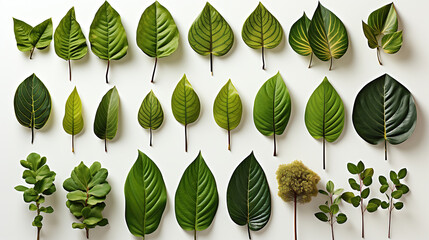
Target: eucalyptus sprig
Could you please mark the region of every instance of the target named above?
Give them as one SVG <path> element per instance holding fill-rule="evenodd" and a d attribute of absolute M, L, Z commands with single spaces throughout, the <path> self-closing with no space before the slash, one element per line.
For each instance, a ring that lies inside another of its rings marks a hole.
<path fill-rule="evenodd" d="M 323 204 L 319 206 L 320 212 L 315 213 L 315 217 L 319 219 L 320 221 L 329 223 L 331 228 L 331 232 L 332 240 L 334 240 L 334 223 L 342 224 L 347 221 L 347 217 L 344 213 L 340 213 L 339 204 L 342 200 L 341 195 L 344 190 L 343 188 L 335 189 L 333 181 L 328 181 L 326 185 L 326 191 L 321 189 L 320 188 L 318 192 L 324 195 L 328 196 L 329 199 Z"/>
<path fill-rule="evenodd" d="M 32 224 L 33 226 L 37 227 L 37 240 L 41 239 L 40 238 L 40 233 L 43 225 L 42 223 L 43 217 L 40 213 L 51 213 L 55 210 L 50 206 L 45 207 L 40 205 L 45 202 L 45 196 L 53 194 L 56 190 L 54 183 L 56 173 L 50 170 L 46 164 L 47 158 L 43 157 L 36 153 L 32 153 L 28 155 L 26 160 L 21 160 L 20 162 L 23 167 L 27 169 L 23 173 L 22 177 L 27 184 L 35 185 L 31 188 L 21 185 L 16 186 L 15 189 L 18 191 L 23 192 L 23 198 L 26 203 L 30 203 L 29 208 L 30 211 L 35 211 L 36 215 Z"/>

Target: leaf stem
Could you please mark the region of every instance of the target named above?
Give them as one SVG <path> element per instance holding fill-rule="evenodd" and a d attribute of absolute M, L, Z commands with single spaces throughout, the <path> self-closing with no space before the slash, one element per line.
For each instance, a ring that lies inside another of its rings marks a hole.
<path fill-rule="evenodd" d="M 384 142 L 385 148 L 385 159 L 387 162 L 387 142 L 386 138 Z"/>
<path fill-rule="evenodd" d="M 380 65 L 383 65 L 381 61 L 380 54 L 380 50 L 378 46 L 377 48 L 377 59 Z"/>
<path fill-rule="evenodd" d="M 30 52 L 30 59 L 31 61 L 35 48 L 36 47 L 33 47 Z"/>
<path fill-rule="evenodd" d="M 194 240 L 198 239 L 197 238 L 196 233 L 196 229 L 194 229 Z"/>
<path fill-rule="evenodd" d="M 297 240 L 297 197 L 295 192 L 294 197 L 294 239 Z"/>
<path fill-rule="evenodd" d="M 150 145 L 152 148 L 152 130 L 153 129 L 149 128 L 150 134 Z"/>
<path fill-rule="evenodd" d="M 323 150 L 323 168 L 325 171 L 325 153 L 326 155 L 325 148 L 325 139 L 323 136 L 322 140 Z"/>
<path fill-rule="evenodd" d="M 86 238 L 89 239 L 89 230 L 86 226 L 85 231 L 86 229 Z"/>
<path fill-rule="evenodd" d="M 247 224 L 247 228 L 249 240 L 251 240 L 251 234 L 249 224 Z"/>
<path fill-rule="evenodd" d="M 107 154 L 107 138 L 103 139 L 105 140 L 104 142 L 105 144 L 104 143 L 105 147 L 105 151 Z"/>
<path fill-rule="evenodd" d="M 333 214 L 334 213 L 330 212 L 330 220 L 331 232 L 332 240 L 334 240 L 335 239 L 334 234 L 334 230 L 333 226 L 334 222 L 333 218 Z M 333 202 L 333 194 L 331 193 L 329 193 L 330 202 L 330 206 L 332 206 Z"/>
<path fill-rule="evenodd" d="M 187 125 L 186 123 L 184 127 L 185 131 L 185 151 L 186 153 L 188 148 L 187 135 Z"/>
<path fill-rule="evenodd" d="M 231 134 L 229 129 L 228 131 L 228 149 L 230 152 L 231 148 Z"/>
<path fill-rule="evenodd" d="M 308 67 L 309 68 L 311 68 L 312 64 L 313 55 L 313 51 L 310 56 L 310 61 Z"/>
<path fill-rule="evenodd" d="M 262 62 L 263 66 L 262 64 L 262 69 L 265 70 L 265 66 L 264 51 L 264 47 L 262 47 Z"/>
<path fill-rule="evenodd" d="M 330 60 L 330 64 L 329 71 L 333 70 L 332 69 L 333 63 L 333 59 L 331 56 Z"/>
<path fill-rule="evenodd" d="M 106 77 L 106 83 L 109 83 L 108 75 L 110 66 L 110 60 L 108 60 L 106 74 L 105 79 Z"/>
<path fill-rule="evenodd" d="M 388 237 L 390 240 L 391 236 L 391 220 L 392 216 L 393 204 L 393 198 L 390 198 L 389 213 L 388 231 Z"/>
<path fill-rule="evenodd" d="M 154 78 L 155 72 L 157 65 L 158 58 L 156 57 L 155 56 L 155 61 L 152 75 L 151 82 L 152 84 L 154 82 Z"/>
<path fill-rule="evenodd" d="M 362 233 L 361 237 L 364 238 L 365 233 L 364 232 L 364 215 L 365 211 L 363 202 L 363 198 L 361 197 L 360 201 L 361 201 L 361 205 L 360 203 L 361 209 L 361 221 L 362 227 L 361 225 Z M 359 173 L 360 189 L 360 196 L 363 196 L 362 195 L 362 182 L 363 184 L 361 176 Z"/>
<path fill-rule="evenodd" d="M 71 67 L 71 61 L 69 58 L 68 62 L 69 72 L 69 79 L 71 82 L 72 78 L 72 74 L 71 70 L 72 72 Z"/>
<path fill-rule="evenodd" d="M 274 151 L 273 156 L 277 156 L 276 141 L 276 135 L 274 132 L 273 137 Z"/>
<path fill-rule="evenodd" d="M 71 138 L 72 142 L 72 151 L 74 154 L 74 133 L 72 136 L 72 140 Z"/>
<path fill-rule="evenodd" d="M 40 237 L 41 227 L 37 227 L 37 240 L 40 240 Z M 40 214 L 40 204 L 36 202 L 37 211 L 37 215 L 35 216 L 39 216 Z"/>
<path fill-rule="evenodd" d="M 31 144 L 33 144 L 34 140 L 34 127 L 31 127 Z"/>
<path fill-rule="evenodd" d="M 213 76 L 213 60 L 212 57 L 213 59 L 213 55 L 211 52 L 210 55 L 210 66 L 211 76 Z"/>

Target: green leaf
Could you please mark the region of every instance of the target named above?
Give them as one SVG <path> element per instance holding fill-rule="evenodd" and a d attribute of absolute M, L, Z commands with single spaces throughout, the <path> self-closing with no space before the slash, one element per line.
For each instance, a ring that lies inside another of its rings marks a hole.
<path fill-rule="evenodd" d="M 403 194 L 402 191 L 398 190 L 393 192 L 392 191 L 392 195 L 391 193 L 392 198 L 397 199 L 401 198 Z"/>
<path fill-rule="evenodd" d="M 266 136 L 274 135 L 274 156 L 277 156 L 275 135 L 282 135 L 289 121 L 291 110 L 291 99 L 287 88 L 279 72 L 276 75 L 267 80 L 259 90 L 255 98 L 253 112 L 253 119 L 256 127 L 260 133 Z"/>
<path fill-rule="evenodd" d="M 378 208 L 380 206 L 374 203 L 368 203 L 367 207 L 367 211 L 370 212 L 375 212 Z"/>
<path fill-rule="evenodd" d="M 362 25 L 364 34 L 368 41 L 368 46 L 372 49 L 379 47 L 378 41 L 375 34 L 373 29 L 368 25 L 364 22 L 362 20 Z"/>
<path fill-rule="evenodd" d="M 187 153 L 187 125 L 196 121 L 200 114 L 200 101 L 196 93 L 186 77 L 186 75 L 184 75 L 177 85 L 174 91 L 172 96 L 171 103 L 172 111 L 174 116 L 177 121 L 185 126 L 185 150 Z"/>
<path fill-rule="evenodd" d="M 407 194 L 409 192 L 409 188 L 405 185 L 401 184 L 403 185 L 397 186 L 396 187 L 397 189 L 401 191 L 402 191 L 403 194 Z"/>
<path fill-rule="evenodd" d="M 357 165 L 358 171 L 358 173 L 361 173 L 365 171 L 365 166 L 363 162 L 361 161 L 359 161 Z M 363 175 L 366 175 L 364 174 L 366 173 L 362 174 Z M 364 177 L 366 176 L 362 176 Z"/>
<path fill-rule="evenodd" d="M 14 188 L 14 189 L 20 192 L 23 192 L 27 190 L 29 188 L 21 185 L 19 185 Z"/>
<path fill-rule="evenodd" d="M 297 53 L 304 56 L 307 56 L 311 54 L 310 63 L 309 62 L 309 67 L 311 67 L 311 63 L 313 54 L 313 51 L 310 45 L 308 38 L 308 32 L 311 21 L 304 12 L 303 16 L 294 23 L 291 27 L 289 35 L 289 43 L 293 50 Z"/>
<path fill-rule="evenodd" d="M 63 120 L 63 128 L 65 132 L 71 135 L 72 135 L 72 152 L 74 152 L 74 135 L 75 135 L 79 134 L 82 130 L 84 125 L 84 121 L 82 115 L 82 105 L 80 97 L 77 91 L 76 86 L 68 98 L 66 103 L 65 110 L 65 114 Z"/>
<path fill-rule="evenodd" d="M 90 29 L 89 36 L 89 40 L 91 44 L 91 49 L 93 53 L 101 59 L 108 60 L 108 63 L 106 75 L 106 83 L 108 83 L 108 73 L 111 60 L 119 60 L 127 54 L 128 44 L 126 33 L 121 21 L 121 18 L 118 12 L 114 9 L 111 6 L 106 0 L 98 10 L 91 24 Z"/>
<path fill-rule="evenodd" d="M 115 137 L 117 130 L 118 126 L 119 110 L 119 95 L 116 87 L 111 88 L 103 97 L 97 109 L 97 110 L 94 122 L 94 132 L 98 138 L 105 140 L 105 150 L 107 153 L 107 140 L 111 140 Z"/>
<path fill-rule="evenodd" d="M 188 34 L 188 40 L 190 45 L 194 51 L 203 56 L 210 55 L 210 71 L 213 76 L 213 70 L 212 55 L 218 56 L 222 56 L 229 52 L 233 45 L 234 41 L 234 35 L 232 29 L 226 21 L 216 9 L 211 4 L 207 2 L 204 8 L 198 17 L 196 18 L 191 27 Z"/>
<path fill-rule="evenodd" d="M 369 196 L 370 192 L 370 190 L 371 189 L 368 188 L 364 189 L 361 193 L 361 198 L 365 199 Z"/>
<path fill-rule="evenodd" d="M 360 185 L 358 184 L 357 183 L 355 179 L 351 178 L 350 177 L 348 181 L 349 183 L 349 184 L 353 190 L 360 191 Z"/>
<path fill-rule="evenodd" d="M 319 208 L 322 212 L 327 213 L 331 212 L 330 211 L 330 208 L 328 206 L 324 205 L 320 205 Z"/>
<path fill-rule="evenodd" d="M 356 165 L 352 163 L 348 163 L 347 166 L 348 171 L 352 174 L 358 174 L 359 172 L 359 170 Z"/>
<path fill-rule="evenodd" d="M 319 219 L 319 220 L 323 222 L 327 222 L 329 220 L 327 215 L 326 214 L 322 212 L 317 212 L 319 213 L 315 213 L 315 217 Z"/>
<path fill-rule="evenodd" d="M 394 171 L 390 171 L 390 174 L 389 174 L 391 181 L 398 180 L 398 176 Z"/>
<path fill-rule="evenodd" d="M 228 184 L 227 193 L 227 204 L 229 215 L 235 223 L 241 226 L 248 225 L 249 230 L 257 231 L 261 230 L 268 222 L 271 214 L 271 197 L 268 182 L 265 173 L 252 152 L 252 153 L 241 162 L 234 171 Z"/>
<path fill-rule="evenodd" d="M 333 195 L 341 195 L 344 190 L 345 189 L 342 188 L 334 190 Z"/>
<path fill-rule="evenodd" d="M 341 20 L 333 13 L 325 7 L 319 2 L 318 6 L 314 14 L 308 30 L 308 37 L 310 45 L 314 53 L 320 60 L 325 61 L 331 60 L 330 69 L 332 69 L 332 62 L 333 58 L 338 59 L 342 57 L 346 52 L 348 48 L 348 35 L 345 27 Z"/>
<path fill-rule="evenodd" d="M 389 207 L 389 203 L 385 201 L 381 202 L 381 205 L 382 209 L 387 209 Z"/>
<path fill-rule="evenodd" d="M 138 113 L 138 121 L 141 126 L 145 129 L 149 129 L 150 133 L 150 146 L 152 146 L 152 130 L 155 130 L 159 128 L 162 124 L 164 119 L 164 115 L 162 107 L 159 101 L 155 95 L 152 90 L 146 95 L 146 96 L 142 102 Z"/>
<path fill-rule="evenodd" d="M 341 197 L 345 202 L 350 203 L 351 203 L 351 199 L 354 197 L 355 197 L 353 193 L 351 192 L 344 192 L 341 196 Z"/>
<path fill-rule="evenodd" d="M 221 89 L 216 97 L 215 101 L 213 105 L 213 115 L 216 122 L 220 127 L 228 131 L 228 150 L 230 150 L 230 131 L 236 128 L 239 124 L 241 120 L 242 114 L 242 103 L 239 95 L 236 89 L 230 80 L 229 80 Z"/>
<path fill-rule="evenodd" d="M 394 205 L 395 209 L 400 210 L 403 208 L 404 204 L 401 202 L 396 202 L 398 203 L 394 203 Z"/>
<path fill-rule="evenodd" d="M 350 201 L 354 207 L 358 207 L 360 205 L 361 197 L 359 196 L 354 196 L 356 197 L 352 197 L 350 200 Z"/>
<path fill-rule="evenodd" d="M 307 103 L 305 111 L 305 124 L 308 131 L 313 138 L 318 139 L 322 138 L 323 144 L 323 148 L 325 148 L 324 141 L 333 142 L 338 139 L 344 128 L 344 106 L 341 98 L 325 76 L 321 84 L 315 89 Z M 323 154 L 323 169 L 325 169 L 325 154 Z M 323 153 L 325 153 L 325 149 L 323 149 Z"/>
<path fill-rule="evenodd" d="M 83 58 L 87 54 L 88 50 L 85 35 L 84 35 L 80 26 L 76 19 L 74 7 L 72 7 L 62 19 L 59 24 L 55 31 L 54 36 L 54 45 L 56 54 L 61 58 L 69 62 L 69 70 L 70 82 L 71 80 L 71 60 L 77 60 Z"/>
<path fill-rule="evenodd" d="M 368 186 L 372 184 L 372 177 L 370 176 L 366 177 L 363 179 L 363 184 L 366 186 Z"/>
<path fill-rule="evenodd" d="M 339 206 L 336 204 L 332 204 L 330 208 L 330 212 L 335 215 L 336 214 L 339 212 Z"/>
<path fill-rule="evenodd" d="M 197 157 L 186 169 L 179 183 L 175 196 L 175 212 L 177 220 L 182 229 L 189 231 L 201 231 L 209 227 L 213 220 L 217 210 L 219 201 L 215 178 L 202 157 L 201 152 Z"/>
<path fill-rule="evenodd" d="M 28 24 L 23 21 L 13 18 L 14 26 L 15 39 L 16 39 L 18 49 L 23 52 L 29 51 L 33 49 L 32 43 L 31 43 L 29 39 L 29 35 L 33 28 L 32 26 Z"/>
<path fill-rule="evenodd" d="M 32 223 L 33 226 L 40 228 L 42 228 L 43 224 L 42 225 L 43 216 L 41 215 L 37 215 L 34 219 L 34 221 Z"/>
<path fill-rule="evenodd" d="M 86 193 L 79 190 L 75 190 L 77 191 L 69 192 L 67 195 L 67 199 L 70 201 L 80 201 L 85 202 L 87 199 L 87 195 Z"/>
<path fill-rule="evenodd" d="M 384 35 L 382 38 L 382 47 L 384 51 L 385 52 L 389 54 L 393 54 L 399 51 L 402 45 L 403 40 L 402 35 L 402 31 L 397 32 Z"/>
<path fill-rule="evenodd" d="M 23 52 L 31 51 L 30 54 L 30 58 L 31 60 L 35 48 L 41 50 L 49 46 L 49 45 L 52 40 L 52 35 L 53 29 L 52 24 L 52 20 L 48 19 L 34 27 L 34 28 L 26 23 L 20 20 L 13 18 L 14 24 L 14 31 L 18 49 Z"/>
<path fill-rule="evenodd" d="M 324 195 L 329 196 L 329 194 L 325 191 L 321 189 L 319 189 L 318 192 Z"/>
<path fill-rule="evenodd" d="M 384 193 L 389 189 L 389 185 L 382 185 L 380 188 L 380 192 L 383 193 Z"/>
<path fill-rule="evenodd" d="M 178 48 L 179 40 L 179 32 L 174 20 L 169 11 L 156 0 L 153 4 L 146 8 L 141 17 L 137 29 L 137 35 L 136 39 L 138 47 L 146 54 L 150 57 L 155 58 L 155 64 L 151 82 L 153 82 L 157 61 L 158 58 L 166 57 L 173 53 Z"/>
<path fill-rule="evenodd" d="M 387 74 L 384 74 L 366 85 L 358 94 L 355 101 L 353 109 L 353 125 L 359 136 L 369 143 L 375 145 L 384 140 L 386 148 L 388 142 L 392 144 L 399 144 L 405 141 L 413 132 L 416 126 L 417 114 L 415 103 L 411 93 L 404 86 Z M 387 159 L 387 148 L 385 158 Z"/>
<path fill-rule="evenodd" d="M 334 191 L 334 183 L 332 181 L 328 181 L 326 185 L 326 188 L 327 192 L 331 193 L 331 195 Z"/>
<path fill-rule="evenodd" d="M 346 222 L 347 220 L 347 216 L 345 214 L 341 213 L 337 215 L 336 219 L 338 224 L 342 224 Z"/>
<path fill-rule="evenodd" d="M 37 210 L 37 206 L 36 205 L 32 203 L 32 204 L 29 205 L 29 210 L 32 211 L 36 211 Z"/>
<path fill-rule="evenodd" d="M 407 174 L 407 170 L 408 169 L 405 168 L 401 169 L 398 173 L 398 178 L 401 179 L 405 178 Z"/>
<path fill-rule="evenodd" d="M 382 176 L 379 176 L 379 181 L 381 185 L 388 185 L 388 183 L 386 177 Z"/>
<path fill-rule="evenodd" d="M 41 129 L 45 125 L 49 118 L 51 111 L 51 98 L 50 94 L 48 90 L 40 79 L 34 74 L 25 79 L 18 87 L 15 94 L 14 101 L 15 116 L 20 124 L 25 127 L 31 128 L 32 132 L 32 138 L 31 142 L 33 143 L 34 139 L 34 129 Z"/>
<path fill-rule="evenodd" d="M 138 157 L 132 168 L 130 170 L 125 183 L 125 217 L 129 231 L 135 236 L 144 238 L 146 234 L 149 234 L 155 231 L 159 226 L 167 201 L 167 196 L 166 187 L 161 172 L 155 163 L 146 155 L 142 152 L 138 150 Z"/>
<path fill-rule="evenodd" d="M 95 186 L 88 191 L 89 194 L 96 197 L 104 197 L 110 192 L 111 188 L 111 186 L 107 183 L 102 183 L 104 184 L 99 184 Z"/>
<path fill-rule="evenodd" d="M 390 3 L 376 10 L 369 15 L 368 20 L 368 25 L 373 29 L 374 29 L 376 35 L 383 34 L 387 34 L 392 33 L 397 31 L 398 27 L 398 22 L 396 10 L 393 3 Z"/>
<path fill-rule="evenodd" d="M 250 15 L 246 20 L 243 26 L 242 31 L 242 38 L 245 43 L 251 48 L 256 49 L 262 49 L 262 59 L 263 63 L 262 67 L 265 71 L 264 49 L 271 49 L 277 47 L 280 43 L 282 39 L 284 33 L 281 25 L 278 21 L 265 7 L 260 1 L 256 8 Z"/>

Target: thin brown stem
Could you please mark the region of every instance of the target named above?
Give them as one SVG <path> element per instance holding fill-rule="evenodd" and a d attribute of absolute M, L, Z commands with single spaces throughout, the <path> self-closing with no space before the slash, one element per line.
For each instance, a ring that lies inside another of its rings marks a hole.
<path fill-rule="evenodd" d="M 32 127 L 31 130 L 31 144 L 33 144 L 34 140 L 34 127 Z"/>
<path fill-rule="evenodd" d="M 388 237 L 390 240 L 391 236 L 391 220 L 392 216 L 393 204 L 393 198 L 390 199 L 389 211 L 388 216 L 389 214 L 388 229 Z"/>
<path fill-rule="evenodd" d="M 107 138 L 105 138 L 104 141 L 105 145 L 104 143 L 105 147 L 105 151 L 107 154 Z"/>
<path fill-rule="evenodd" d="M 231 148 L 231 134 L 229 129 L 228 131 L 228 149 L 230 152 Z"/>
<path fill-rule="evenodd" d="M 36 47 L 33 47 L 30 52 L 30 59 L 31 61 L 35 48 Z"/>
<path fill-rule="evenodd" d="M 380 50 L 378 46 L 377 49 L 377 59 L 380 65 L 383 65 L 381 61 Z"/>
<path fill-rule="evenodd" d="M 363 239 L 365 235 L 364 232 L 364 214 L 366 209 L 364 207 L 363 198 L 361 198 L 361 200 L 359 201 L 361 201 L 360 205 L 361 209 L 361 221 L 362 227 L 361 225 L 362 232 L 361 236 Z M 360 175 L 359 174 L 360 186 L 360 196 L 362 196 L 362 188 L 363 183 Z"/>
<path fill-rule="evenodd" d="M 89 229 L 87 228 L 85 228 L 86 232 L 86 238 L 89 239 Z"/>
<path fill-rule="evenodd" d="M 194 240 L 198 239 L 197 238 L 196 230 L 194 228 Z"/>
<path fill-rule="evenodd" d="M 150 145 L 152 148 L 152 129 L 151 128 L 149 129 L 150 133 Z"/>
<path fill-rule="evenodd" d="M 251 234 L 249 224 L 247 224 L 247 228 L 249 240 L 251 240 Z"/>
<path fill-rule="evenodd" d="M 387 142 L 385 138 L 384 144 L 385 146 L 384 145 L 385 149 L 385 159 L 387 162 Z"/>
<path fill-rule="evenodd" d="M 110 60 L 108 60 L 106 74 L 105 79 L 106 77 L 106 83 L 109 83 L 108 75 L 109 73 L 110 64 Z"/>
<path fill-rule="evenodd" d="M 325 171 L 325 153 L 326 155 L 325 150 L 325 139 L 323 136 L 322 140 L 323 150 L 323 168 Z"/>
<path fill-rule="evenodd" d="M 277 152 L 276 141 L 276 135 L 274 132 L 273 137 L 274 151 L 273 156 L 277 156 Z"/>
<path fill-rule="evenodd" d="M 264 47 L 262 47 L 262 69 L 265 70 L 265 64 L 264 51 Z"/>
<path fill-rule="evenodd" d="M 331 56 L 330 60 L 330 64 L 329 71 L 333 70 L 332 69 L 333 63 L 333 59 Z"/>
<path fill-rule="evenodd" d="M 156 56 L 155 61 L 152 75 L 151 82 L 152 84 L 154 81 L 154 77 L 157 65 L 158 58 Z"/>
<path fill-rule="evenodd" d="M 310 59 L 309 63 L 308 68 L 311 68 L 312 65 L 313 53 L 311 53 L 310 58 Z"/>
<path fill-rule="evenodd" d="M 294 198 L 294 239 L 297 240 L 297 197 L 295 193 Z"/>
<path fill-rule="evenodd" d="M 70 82 L 72 79 L 72 75 L 71 64 L 71 60 L 68 60 L 69 74 L 69 78 Z"/>
<path fill-rule="evenodd" d="M 184 127 L 185 129 L 185 151 L 186 153 L 188 148 L 187 135 L 187 125 L 186 123 Z"/>
<path fill-rule="evenodd" d="M 213 55 L 211 52 L 210 55 L 210 70 L 212 77 L 213 75 L 213 60 L 212 57 L 213 59 Z"/>
<path fill-rule="evenodd" d="M 74 154 L 74 135 L 72 135 L 72 151 Z"/>

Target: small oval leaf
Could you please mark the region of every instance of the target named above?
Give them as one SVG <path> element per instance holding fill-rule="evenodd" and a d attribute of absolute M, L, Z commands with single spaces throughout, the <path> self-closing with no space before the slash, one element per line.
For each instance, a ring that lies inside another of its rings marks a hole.
<path fill-rule="evenodd" d="M 84 125 L 84 121 L 82 115 L 82 105 L 81 100 L 77 91 L 76 86 L 68 98 L 66 103 L 65 110 L 65 114 L 63 120 L 63 128 L 65 132 L 71 135 L 72 135 L 72 152 L 74 152 L 74 135 L 75 135 L 79 134 L 82 130 Z"/>
<path fill-rule="evenodd" d="M 107 140 L 111 140 L 115 137 L 117 130 L 118 126 L 119 112 L 119 95 L 116 87 L 111 88 L 103 97 L 97 109 L 97 110 L 94 122 L 94 132 L 98 138 L 105 140 L 106 145 Z M 105 145 L 105 150 L 107 153 L 107 148 Z"/>
<path fill-rule="evenodd" d="M 157 129 L 162 125 L 164 117 L 164 115 L 162 107 L 159 101 L 156 97 L 152 90 L 146 95 L 146 96 L 142 102 L 138 114 L 138 121 L 141 126 L 145 129 L 149 129 L 150 131 L 150 146 L 152 146 L 152 130 L 156 130 Z"/>

